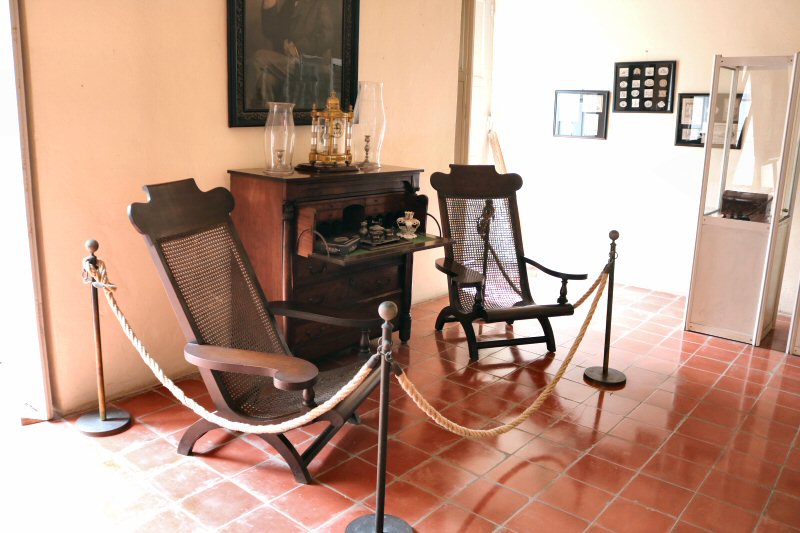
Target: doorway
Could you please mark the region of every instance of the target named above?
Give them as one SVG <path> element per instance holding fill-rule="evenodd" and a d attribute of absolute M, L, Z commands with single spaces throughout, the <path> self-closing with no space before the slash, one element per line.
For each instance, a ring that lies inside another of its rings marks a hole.
<path fill-rule="evenodd" d="M 5 264 L 4 331 L 10 332 L 9 338 L 4 339 L 6 348 L 0 352 L 0 425 L 19 424 L 20 420 L 45 420 L 52 417 L 52 412 L 42 317 L 34 211 L 31 182 L 21 43 L 19 1 L 0 2 L 0 159 L 3 163 L 5 205 L 2 211 L 2 225 L 6 228 L 4 245 L 13 261 Z"/>

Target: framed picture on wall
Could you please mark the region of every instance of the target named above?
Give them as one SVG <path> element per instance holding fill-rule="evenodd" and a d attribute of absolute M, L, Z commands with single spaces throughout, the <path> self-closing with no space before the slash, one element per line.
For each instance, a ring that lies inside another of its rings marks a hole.
<path fill-rule="evenodd" d="M 676 127 L 675 146 L 704 146 L 708 130 L 709 110 L 710 100 L 709 93 L 679 93 L 678 98 L 678 109 Z M 739 93 L 736 97 L 733 112 L 732 130 L 730 134 L 730 145 L 732 149 L 741 149 L 744 126 L 744 121 L 739 118 L 748 116 L 747 102 L 743 102 L 743 94 Z M 725 135 L 726 119 L 729 99 L 727 95 L 720 94 L 713 118 L 712 141 L 715 146 L 721 146 Z"/>
<path fill-rule="evenodd" d="M 294 102 L 294 122 L 299 125 L 310 124 L 310 112 L 314 103 L 322 110 L 331 91 L 336 91 L 343 109 L 355 104 L 357 88 L 357 61 L 359 0 L 227 0 L 228 36 L 228 127 L 253 126 L 264 126 L 267 116 L 268 102 Z"/>
<path fill-rule="evenodd" d="M 673 112 L 674 88 L 676 69 L 676 61 L 647 61 L 645 62 L 621 62 L 615 63 L 614 81 L 615 85 L 614 94 L 614 112 L 669 113 Z"/>
<path fill-rule="evenodd" d="M 609 91 L 575 90 L 556 90 L 555 95 L 553 131 L 553 136 L 601 139 L 606 139 L 608 111 Z"/>

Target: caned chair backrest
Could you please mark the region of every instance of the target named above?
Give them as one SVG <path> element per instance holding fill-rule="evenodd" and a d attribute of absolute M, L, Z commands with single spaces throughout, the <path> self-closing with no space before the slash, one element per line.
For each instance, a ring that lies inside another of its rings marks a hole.
<path fill-rule="evenodd" d="M 231 193 L 222 187 L 205 192 L 200 191 L 192 179 L 147 186 L 148 202 L 130 204 L 129 218 L 140 233 L 144 234 L 151 254 L 187 341 L 232 348 L 283 354 L 289 354 L 289 350 L 266 306 L 266 300 L 230 218 L 234 203 Z M 215 378 L 225 396 L 241 411 L 248 411 L 246 404 L 249 394 L 272 381 L 259 376 L 215 372 Z"/>
<path fill-rule="evenodd" d="M 523 182 L 518 174 L 498 174 L 492 165 L 450 165 L 450 174 L 434 173 L 431 177 L 431 184 L 437 191 L 444 236 L 452 242 L 445 247 L 445 257 L 484 275 L 484 307 L 489 308 L 503 308 L 522 303 L 532 303 L 525 267 L 516 194 Z M 472 310 L 477 290 L 472 287 L 458 288 L 458 301 L 464 313 Z"/>
<path fill-rule="evenodd" d="M 264 296 L 230 218 L 233 202 L 231 193 L 222 187 L 203 193 L 191 179 L 177 182 L 145 186 L 149 202 L 132 204 L 129 209 L 130 218 L 136 228 L 146 236 L 158 270 L 164 281 L 188 341 L 234 348 L 277 353 L 288 353 L 285 345 L 265 305 Z"/>

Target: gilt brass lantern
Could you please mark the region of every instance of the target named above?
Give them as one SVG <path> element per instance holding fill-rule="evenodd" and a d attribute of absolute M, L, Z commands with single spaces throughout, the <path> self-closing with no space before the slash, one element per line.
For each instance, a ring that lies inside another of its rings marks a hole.
<path fill-rule="evenodd" d="M 309 165 L 318 168 L 348 166 L 352 163 L 351 141 L 353 112 L 351 105 L 348 111 L 343 111 L 340 106 L 340 100 L 333 90 L 327 100 L 324 112 L 317 110 L 316 104 L 313 105 L 311 113 L 311 146 L 309 156 Z"/>

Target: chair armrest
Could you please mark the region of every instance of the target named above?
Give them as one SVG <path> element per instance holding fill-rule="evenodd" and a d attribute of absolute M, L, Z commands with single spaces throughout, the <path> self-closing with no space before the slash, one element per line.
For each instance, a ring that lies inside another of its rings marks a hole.
<path fill-rule="evenodd" d="M 316 382 L 319 371 L 313 363 L 299 358 L 286 355 L 260 352 L 209 345 L 201 345 L 194 343 L 187 343 L 184 349 L 185 359 L 199 368 L 244 374 L 265 376 L 273 378 L 275 387 L 284 390 L 302 390 L 312 387 Z"/>
<path fill-rule="evenodd" d="M 535 267 L 545 273 L 551 276 L 560 278 L 565 281 L 568 280 L 586 280 L 589 276 L 586 274 L 570 274 L 558 272 L 551 269 L 547 268 L 533 260 L 525 257 L 522 258 L 526 263 L 531 265 Z"/>
<path fill-rule="evenodd" d="M 484 283 L 485 278 L 482 274 L 451 259 L 441 258 L 435 261 L 435 265 L 438 270 L 444 273 L 449 277 L 457 284 L 463 286 L 468 286 L 481 287 Z"/>
<path fill-rule="evenodd" d="M 379 326 L 383 323 L 381 318 L 371 313 L 367 314 L 363 312 L 343 309 L 337 309 L 311 304 L 287 301 L 276 301 L 267 303 L 269 310 L 277 315 L 317 322 L 335 326 L 362 329 L 369 329 Z"/>

